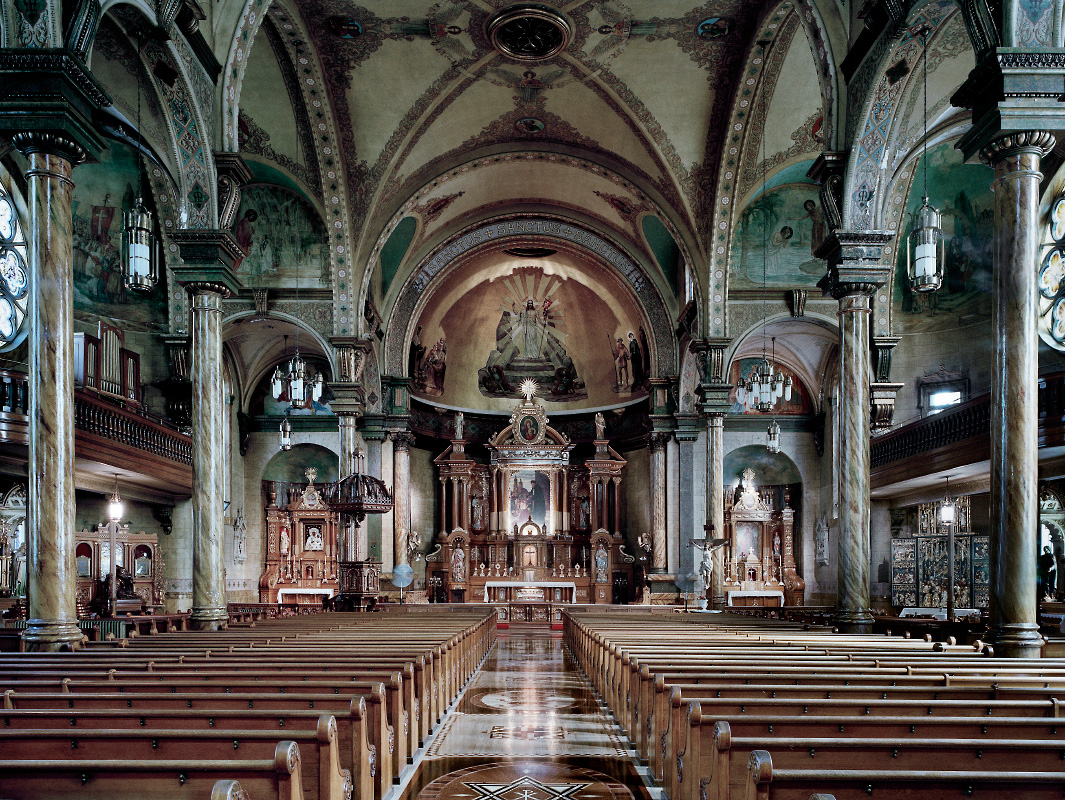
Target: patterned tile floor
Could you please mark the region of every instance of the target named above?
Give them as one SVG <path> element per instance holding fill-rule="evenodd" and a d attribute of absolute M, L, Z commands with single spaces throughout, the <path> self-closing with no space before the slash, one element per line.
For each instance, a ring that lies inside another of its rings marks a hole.
<path fill-rule="evenodd" d="M 501 631 L 497 643 L 455 708 L 425 750 L 416 773 L 403 795 L 405 800 L 629 800 L 651 798 L 637 771 L 623 734 L 599 704 L 587 682 L 564 647 L 560 635 L 541 629 Z"/>

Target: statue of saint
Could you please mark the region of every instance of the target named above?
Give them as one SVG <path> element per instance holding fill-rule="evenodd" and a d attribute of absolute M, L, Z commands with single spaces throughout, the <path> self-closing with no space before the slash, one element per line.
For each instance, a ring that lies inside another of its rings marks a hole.
<path fill-rule="evenodd" d="M 605 439 L 605 418 L 601 411 L 595 414 L 596 438 L 600 440 Z"/>
<path fill-rule="evenodd" d="M 451 580 L 456 583 L 461 583 L 466 581 L 466 570 L 465 553 L 460 546 L 453 553 L 451 561 Z"/>
<path fill-rule="evenodd" d="M 595 558 L 595 583 L 608 583 L 608 578 L 607 574 L 608 570 L 608 554 L 603 543 L 600 542 L 596 551 Z"/>
<path fill-rule="evenodd" d="M 287 527 L 283 526 L 280 531 L 279 552 L 284 555 L 289 553 L 290 546 L 290 535 Z"/>

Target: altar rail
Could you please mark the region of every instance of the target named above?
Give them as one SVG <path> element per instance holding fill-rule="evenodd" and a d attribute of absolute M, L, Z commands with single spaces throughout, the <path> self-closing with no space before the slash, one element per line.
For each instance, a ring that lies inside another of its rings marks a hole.
<path fill-rule="evenodd" d="M 900 427 L 871 441 L 871 486 L 876 488 L 990 459 L 991 398 L 989 394 L 983 394 L 966 402 Z M 1040 377 L 1038 393 L 1039 417 L 1039 447 L 1045 447 L 1065 445 L 1065 371 Z"/>

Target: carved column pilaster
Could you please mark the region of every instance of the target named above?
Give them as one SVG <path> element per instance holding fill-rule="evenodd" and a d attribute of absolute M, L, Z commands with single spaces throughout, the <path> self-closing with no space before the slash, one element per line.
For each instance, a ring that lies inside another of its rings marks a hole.
<path fill-rule="evenodd" d="M 672 436 L 670 431 L 657 431 L 650 434 L 648 438 L 650 453 L 650 475 L 652 508 L 651 529 L 653 546 L 652 557 L 652 572 L 661 574 L 666 572 L 667 564 L 666 520 L 666 447 Z"/>
<path fill-rule="evenodd" d="M 698 355 L 697 363 L 700 367 L 699 410 L 707 419 L 707 451 L 706 516 L 704 528 L 706 538 L 719 538 L 724 536 L 724 507 L 723 440 L 724 418 L 730 405 L 728 396 L 730 388 L 725 355 L 732 339 L 724 338 L 715 338 L 694 342 L 692 346 Z M 725 604 L 724 583 L 724 548 L 718 548 L 710 554 L 712 569 L 710 596 L 713 608 L 723 608 Z"/>
<path fill-rule="evenodd" d="M 184 265 L 174 269 L 175 280 L 192 295 L 192 349 L 190 363 L 192 398 L 193 480 L 192 508 L 193 526 L 193 597 L 190 623 L 196 629 L 217 630 L 228 621 L 225 587 L 224 554 L 224 492 L 227 455 L 222 448 L 225 410 L 222 369 L 222 299 L 239 291 L 241 284 L 231 271 L 234 260 L 245 255 L 228 230 L 184 230 L 175 232 L 171 238 L 180 248 Z"/>
<path fill-rule="evenodd" d="M 410 534 L 411 506 L 410 481 L 410 450 L 414 442 L 414 434 L 408 431 L 392 431 L 390 435 L 393 445 L 394 546 L 396 564 L 408 564 L 408 554 L 407 547 Z"/>
<path fill-rule="evenodd" d="M 872 295 L 888 280 L 891 269 L 882 262 L 893 234 L 886 232 L 854 232 L 834 231 L 816 254 L 828 260 L 828 271 L 818 284 L 826 296 L 834 297 L 839 304 L 840 337 L 840 462 L 837 466 L 840 488 L 840 529 L 839 542 L 837 624 L 843 632 L 871 633 L 873 620 L 869 608 L 870 501 L 869 488 L 869 373 L 870 369 L 869 322 Z"/>

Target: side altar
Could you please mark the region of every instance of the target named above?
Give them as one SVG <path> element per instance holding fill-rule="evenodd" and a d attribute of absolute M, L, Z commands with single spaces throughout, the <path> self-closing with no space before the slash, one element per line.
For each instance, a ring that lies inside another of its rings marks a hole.
<path fill-rule="evenodd" d="M 725 497 L 726 546 L 724 564 L 724 592 L 728 606 L 768 606 L 772 607 L 802 605 L 805 583 L 797 573 L 793 537 L 795 511 L 790 507 L 788 492 L 784 490 L 779 508 L 775 508 L 771 493 L 760 494 L 755 485 L 755 472 L 749 468 L 743 471 L 739 492 Z"/>
<path fill-rule="evenodd" d="M 570 463 L 575 444 L 552 427 L 543 407 L 535 400 L 536 384 L 529 379 L 521 385 L 525 400 L 517 405 L 507 425 L 487 443 L 490 462 L 483 464 L 467 456 L 461 414 L 456 418 L 456 437 L 435 462 L 441 483 L 437 547 L 425 558 L 430 599 L 436 602 L 471 603 L 629 603 L 633 557 L 625 552 L 620 522 L 620 490 L 625 460 L 608 444 L 602 414 L 597 414 L 594 453 L 581 464 Z"/>

